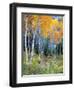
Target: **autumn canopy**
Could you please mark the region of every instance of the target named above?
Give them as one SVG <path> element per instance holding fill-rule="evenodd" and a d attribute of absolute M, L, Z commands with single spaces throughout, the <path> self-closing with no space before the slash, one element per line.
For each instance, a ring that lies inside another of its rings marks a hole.
<path fill-rule="evenodd" d="M 38 27 L 40 28 L 40 32 L 42 33 L 40 33 L 43 37 L 48 38 L 50 38 L 52 40 L 54 36 L 54 40 L 57 44 L 58 40 L 59 42 L 60 40 L 63 36 L 63 18 L 59 19 L 55 18 L 57 17 L 53 18 L 53 16 L 39 15 L 29 15 L 28 18 L 29 25 L 30 23 L 32 28 L 35 32 L 37 26 Z M 59 17 L 59 16 L 58 15 L 58 17 Z"/>

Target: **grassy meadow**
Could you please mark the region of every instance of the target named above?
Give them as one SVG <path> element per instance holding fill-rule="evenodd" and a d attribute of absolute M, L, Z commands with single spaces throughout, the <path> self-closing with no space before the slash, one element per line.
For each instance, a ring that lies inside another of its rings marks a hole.
<path fill-rule="evenodd" d="M 25 57 L 24 55 L 23 59 L 22 72 L 23 75 L 31 75 L 44 74 L 58 74 L 63 73 L 63 56 L 62 55 L 56 56 L 52 56 L 54 57 L 50 56 L 46 57 L 42 56 L 44 58 L 41 60 L 39 60 L 39 56 L 37 55 L 36 54 L 33 58 L 31 65 L 30 63 L 25 64 L 24 62 L 25 60 L 24 61 Z"/>

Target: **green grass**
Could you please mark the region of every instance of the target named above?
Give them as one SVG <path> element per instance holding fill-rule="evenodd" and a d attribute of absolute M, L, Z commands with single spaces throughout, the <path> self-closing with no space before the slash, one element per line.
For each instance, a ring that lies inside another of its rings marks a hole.
<path fill-rule="evenodd" d="M 34 55 L 33 59 L 31 63 L 28 62 L 26 65 L 25 60 L 25 56 L 23 56 L 22 69 L 22 74 L 25 75 L 30 75 L 43 74 L 52 74 L 63 73 L 63 55 L 60 55 L 55 58 L 52 56 L 50 57 L 49 55 L 48 57 L 42 56 L 39 60 L 39 55 Z"/>

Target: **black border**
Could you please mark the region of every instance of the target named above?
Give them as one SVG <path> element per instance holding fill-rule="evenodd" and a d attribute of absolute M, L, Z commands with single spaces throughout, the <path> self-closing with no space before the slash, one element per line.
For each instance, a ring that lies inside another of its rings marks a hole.
<path fill-rule="evenodd" d="M 47 5 L 35 4 L 21 3 L 12 3 L 12 5 L 11 3 L 9 7 L 10 9 L 10 24 L 9 22 L 10 26 L 10 60 L 9 67 L 10 71 L 9 76 L 10 76 L 9 81 L 9 85 L 12 87 L 23 87 L 26 86 L 24 87 L 29 86 L 33 86 L 48 85 L 55 85 L 59 84 L 57 85 L 62 84 L 71 84 L 72 82 L 72 6 L 63 6 L 51 5 Z M 70 54 L 69 63 L 70 67 L 69 68 L 69 80 L 63 81 L 58 81 L 46 82 L 42 82 L 28 83 L 18 83 L 18 85 L 16 81 L 17 81 L 16 65 L 17 61 L 15 60 L 17 60 L 16 56 L 17 52 L 16 53 L 17 49 L 16 51 L 17 41 L 17 37 L 16 39 L 17 35 L 17 30 L 16 32 L 17 29 L 16 24 L 17 24 L 16 20 L 17 22 L 16 18 L 17 20 L 16 13 L 17 15 L 16 11 L 17 13 L 17 7 L 22 7 L 26 8 L 24 7 L 39 8 L 52 9 L 69 10 L 70 18 L 70 22 L 69 26 L 70 24 L 69 28 L 70 26 L 69 30 L 70 28 L 69 33 L 70 36 L 69 41 L 69 47 L 70 45 L 69 49 L 70 51 L 69 56 Z"/>

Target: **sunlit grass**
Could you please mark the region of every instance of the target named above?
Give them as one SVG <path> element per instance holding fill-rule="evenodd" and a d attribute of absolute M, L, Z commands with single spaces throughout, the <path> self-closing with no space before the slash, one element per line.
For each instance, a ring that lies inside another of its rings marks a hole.
<path fill-rule="evenodd" d="M 63 73 L 63 55 L 60 55 L 55 57 L 53 56 L 50 57 L 49 55 L 48 57 L 42 56 L 42 58 L 39 55 L 35 55 L 33 56 L 33 59 L 31 63 L 29 63 L 29 60 L 27 64 L 25 63 L 25 55 L 23 56 L 23 62 L 22 62 L 22 73 L 23 75 L 36 75 L 36 74 L 59 74 L 59 73 Z M 42 59 L 40 60 L 40 59 Z M 40 59 L 39 58 L 40 58 Z"/>

